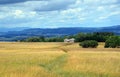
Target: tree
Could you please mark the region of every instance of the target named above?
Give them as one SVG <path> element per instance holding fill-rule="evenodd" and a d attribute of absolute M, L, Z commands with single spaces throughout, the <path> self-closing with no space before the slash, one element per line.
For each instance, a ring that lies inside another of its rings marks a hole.
<path fill-rule="evenodd" d="M 114 33 L 110 32 L 94 32 L 93 35 L 93 40 L 95 40 L 99 42 L 105 42 L 109 37 L 114 35 Z"/>
<path fill-rule="evenodd" d="M 96 48 L 98 46 L 98 42 L 94 40 L 87 40 L 82 42 L 80 44 L 78 44 L 84 48 Z"/>
<path fill-rule="evenodd" d="M 84 33 L 78 33 L 80 34 L 76 34 L 75 37 L 76 42 L 81 42 L 85 40 L 86 40 L 86 34 Z"/>
<path fill-rule="evenodd" d="M 115 48 L 119 46 L 120 46 L 120 36 L 110 36 L 112 37 L 108 37 L 110 38 L 106 40 L 105 45 L 104 47 L 107 48 Z"/>

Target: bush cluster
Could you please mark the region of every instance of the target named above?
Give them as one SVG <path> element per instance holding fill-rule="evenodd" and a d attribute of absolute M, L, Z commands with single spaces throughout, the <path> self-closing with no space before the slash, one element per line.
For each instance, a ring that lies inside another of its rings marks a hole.
<path fill-rule="evenodd" d="M 105 48 L 116 48 L 120 46 L 120 37 L 118 36 L 110 36 L 112 37 L 108 37 L 110 38 L 106 40 L 105 43 Z"/>
<path fill-rule="evenodd" d="M 98 42 L 94 40 L 87 40 L 82 42 L 80 44 L 78 44 L 84 48 L 96 48 L 98 46 Z"/>

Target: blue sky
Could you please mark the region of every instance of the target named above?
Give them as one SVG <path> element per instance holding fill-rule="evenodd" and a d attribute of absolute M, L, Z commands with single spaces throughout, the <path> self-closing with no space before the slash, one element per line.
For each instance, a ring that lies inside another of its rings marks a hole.
<path fill-rule="evenodd" d="M 103 27 L 107 26 L 120 25 L 120 0 L 0 0 L 0 27 L 30 27 L 49 28 L 66 27 Z"/>

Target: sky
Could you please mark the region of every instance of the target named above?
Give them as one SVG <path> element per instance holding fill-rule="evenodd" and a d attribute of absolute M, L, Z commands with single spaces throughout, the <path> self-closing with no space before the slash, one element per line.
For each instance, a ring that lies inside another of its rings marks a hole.
<path fill-rule="evenodd" d="M 120 25 L 120 0 L 0 0 L 0 27 L 10 27 L 8 28 L 17 27 L 25 27 L 42 28 L 49 28 L 68 27 L 103 27 L 116 25 Z"/>

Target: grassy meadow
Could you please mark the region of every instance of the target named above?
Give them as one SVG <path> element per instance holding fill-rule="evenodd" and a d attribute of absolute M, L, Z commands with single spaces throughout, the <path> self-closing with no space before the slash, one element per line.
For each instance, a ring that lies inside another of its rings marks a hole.
<path fill-rule="evenodd" d="M 98 48 L 86 48 L 86 49 L 79 47 L 79 44 L 77 43 L 72 44 L 58 43 L 28 43 L 10 42 L 1 42 L 0 45 L 0 77 L 120 77 L 120 48 L 114 48 L 116 49 L 110 48 L 104 48 L 104 43 L 99 43 L 99 44 Z"/>

